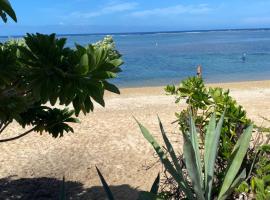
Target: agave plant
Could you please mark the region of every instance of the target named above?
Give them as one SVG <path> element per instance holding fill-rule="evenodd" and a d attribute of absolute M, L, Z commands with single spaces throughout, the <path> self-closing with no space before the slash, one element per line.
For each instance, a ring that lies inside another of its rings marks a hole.
<path fill-rule="evenodd" d="M 167 155 L 160 145 L 151 134 L 141 123 L 137 122 L 143 135 L 150 144 L 151 144 L 158 155 L 162 163 L 177 183 L 180 189 L 186 197 L 187 199 L 210 200 L 212 199 L 223 200 L 227 199 L 238 185 L 246 178 L 246 170 L 242 165 L 243 161 L 248 149 L 253 127 L 252 125 L 247 128 L 240 137 L 235 145 L 231 156 L 228 162 L 227 171 L 218 195 L 212 193 L 214 187 L 215 171 L 215 163 L 217 158 L 217 154 L 220 142 L 220 135 L 224 118 L 224 112 L 218 123 L 216 125 L 216 116 L 213 114 L 208 125 L 204 143 L 204 151 L 203 149 L 204 156 L 201 156 L 199 148 L 199 140 L 198 138 L 195 124 L 190 113 L 189 124 L 189 131 L 183 133 L 184 143 L 184 148 L 183 152 L 185 164 L 188 176 L 185 176 L 176 155 L 172 145 L 167 137 L 160 119 L 159 122 L 161 133 L 169 155 Z M 143 195 L 147 199 L 162 199 L 161 195 L 155 195 L 150 192 L 144 192 L 141 196 L 141 200 Z"/>

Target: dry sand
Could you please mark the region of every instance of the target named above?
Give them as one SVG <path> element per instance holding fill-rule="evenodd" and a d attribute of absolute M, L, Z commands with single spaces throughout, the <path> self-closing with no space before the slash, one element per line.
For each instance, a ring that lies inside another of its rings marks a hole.
<path fill-rule="evenodd" d="M 174 104 L 174 97 L 165 95 L 162 87 L 149 87 L 145 88 L 127 88 L 121 90 L 122 95 L 106 94 L 106 108 L 96 107 L 95 112 L 85 116 L 80 116 L 81 123 L 73 126 L 76 134 L 66 134 L 62 139 L 53 139 L 47 133 L 41 136 L 34 133 L 14 142 L 0 144 L 0 199 L 4 199 L 8 196 L 12 199 L 58 199 L 60 181 L 63 175 L 65 176 L 68 195 L 76 199 L 104 199 L 101 185 L 94 167 L 98 166 L 118 199 L 136 199 L 137 190 L 149 190 L 154 179 L 160 169 L 159 163 L 149 170 L 145 170 L 145 166 L 153 164 L 158 159 L 153 154 L 153 150 L 140 133 L 133 116 L 149 128 L 154 135 L 160 136 L 157 120 L 158 113 L 177 150 L 181 148 L 181 140 L 176 126 L 170 123 L 175 120 L 174 113 L 182 107 Z M 248 116 L 258 124 L 263 122 L 260 116 L 270 117 L 270 81 L 258 81 L 253 82 L 210 84 L 231 89 L 231 94 L 248 112 Z M 11 135 L 23 131 L 14 124 L 7 132 Z"/>

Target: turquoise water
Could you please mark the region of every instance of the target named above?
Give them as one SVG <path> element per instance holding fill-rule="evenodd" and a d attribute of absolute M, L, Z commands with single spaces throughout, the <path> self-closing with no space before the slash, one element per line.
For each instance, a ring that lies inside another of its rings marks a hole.
<path fill-rule="evenodd" d="M 225 82 L 255 80 L 262 80 L 270 78 L 270 30 L 240 30 L 236 31 L 218 31 L 196 32 L 163 33 L 141 34 L 121 34 L 113 35 L 117 48 L 123 56 L 125 63 L 122 67 L 123 71 L 117 79 L 113 81 L 119 86 L 125 87 L 148 86 L 165 85 L 171 83 L 176 83 L 185 78 L 196 74 L 196 65 L 201 64 L 203 68 L 203 77 L 208 82 Z M 74 42 L 82 44 L 86 44 L 90 42 L 94 42 L 105 36 L 103 35 L 73 35 L 68 37 L 68 46 L 73 46 Z M 242 58 L 245 53 L 245 62 Z"/>

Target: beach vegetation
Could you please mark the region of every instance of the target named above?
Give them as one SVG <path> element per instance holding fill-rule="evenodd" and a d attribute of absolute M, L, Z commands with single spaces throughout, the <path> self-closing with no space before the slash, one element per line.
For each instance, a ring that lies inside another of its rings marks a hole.
<path fill-rule="evenodd" d="M 269 129 L 253 125 L 252 121 L 247 117 L 246 112 L 242 106 L 238 104 L 230 95 L 230 91 L 219 88 L 207 88 L 204 83 L 203 79 L 199 77 L 192 77 L 182 81 L 178 88 L 172 84 L 166 87 L 166 94 L 175 95 L 177 104 L 184 100 L 187 106 L 187 108 L 176 114 L 177 119 L 174 123 L 178 122 L 184 141 L 183 153 L 177 154 L 167 135 L 159 118 L 158 117 L 161 133 L 165 146 L 159 144 L 153 136 L 141 123 L 137 122 L 144 137 L 151 144 L 159 158 L 165 169 L 163 174 L 158 174 L 149 192 L 145 191 L 140 192 L 138 200 L 171 199 L 251 199 L 265 200 L 269 199 L 270 190 L 270 146 L 267 141 L 259 141 L 259 138 L 264 135 L 260 131 Z M 102 183 L 107 194 L 110 188 L 104 184 L 105 179 L 100 176 Z"/>
<path fill-rule="evenodd" d="M 231 155 L 233 147 L 241 134 L 246 127 L 251 123 L 251 120 L 247 117 L 246 112 L 242 106 L 237 104 L 237 103 L 230 95 L 230 91 L 217 87 L 213 87 L 207 88 L 204 83 L 203 79 L 199 77 L 191 77 L 181 81 L 178 87 L 173 85 L 170 85 L 165 88 L 165 90 L 168 95 L 174 95 L 176 99 L 175 103 L 179 103 L 185 101 L 187 108 L 175 114 L 177 118 L 176 123 L 177 121 L 182 131 L 185 131 L 188 127 L 188 119 L 189 115 L 188 110 L 192 112 L 196 126 L 199 130 L 199 134 L 202 139 L 204 139 L 204 128 L 209 124 L 211 114 L 213 111 L 218 119 L 221 117 L 223 111 L 226 109 L 226 113 L 224 119 L 223 125 L 221 132 L 221 146 L 219 150 L 219 154 L 222 159 L 228 159 Z"/>
<path fill-rule="evenodd" d="M 32 132 L 37 132 L 41 134 L 46 131 L 54 137 L 59 137 L 63 136 L 64 132 L 73 132 L 73 128 L 69 124 L 78 122 L 77 118 L 80 113 L 86 114 L 94 110 L 94 101 L 105 107 L 104 96 L 104 90 L 120 94 L 119 89 L 108 80 L 115 78 L 121 70 L 120 67 L 123 63 L 121 56 L 115 48 L 112 38 L 108 37 L 96 44 L 83 46 L 76 44 L 74 49 L 65 46 L 66 42 L 66 38 L 57 38 L 55 34 L 48 35 L 38 34 L 27 34 L 22 40 L 5 42 L 0 44 L 0 132 L 2 133 L 12 122 L 16 121 L 22 128 L 32 127 L 27 131 L 14 137 L 1 139 L 0 142 L 6 142 L 20 138 Z M 69 105 L 73 106 L 73 110 L 68 109 Z"/>
<path fill-rule="evenodd" d="M 217 119 L 215 113 L 210 117 L 210 121 L 207 127 L 204 143 L 203 142 L 204 150 L 200 151 L 199 144 L 201 141 L 198 136 L 197 129 L 191 114 L 189 117 L 189 129 L 183 132 L 184 144 L 183 155 L 185 167 L 185 170 L 180 166 L 176 155 L 172 145 L 167 137 L 166 133 L 161 122 L 159 122 L 162 135 L 168 154 L 164 151 L 162 147 L 151 134 L 142 124 L 138 122 L 141 131 L 146 140 L 151 144 L 166 169 L 177 183 L 179 188 L 182 192 L 179 198 L 196 199 L 216 199 L 220 200 L 227 199 L 238 185 L 245 179 L 247 175 L 246 173 L 248 169 L 243 165 L 246 154 L 248 150 L 253 128 L 252 125 L 247 127 L 237 141 L 233 148 L 232 154 L 229 158 L 224 178 L 221 181 L 221 187 L 217 188 L 217 177 L 215 172 L 219 145 L 222 127 L 225 116 L 224 112 L 216 124 Z M 145 192 L 141 195 L 152 196 L 154 195 Z M 212 192 L 216 189 L 220 189 L 218 193 Z M 153 199 L 161 198 L 157 196 L 157 197 Z"/>
<path fill-rule="evenodd" d="M 207 88 L 204 83 L 203 79 L 200 77 L 191 77 L 184 80 L 178 86 L 170 85 L 165 88 L 166 93 L 170 95 L 175 95 L 176 103 L 180 103 L 184 100 L 188 108 L 182 110 L 176 114 L 177 119 L 176 121 L 179 125 L 180 129 L 184 134 L 189 128 L 189 111 L 192 114 L 196 128 L 198 131 L 198 136 L 200 140 L 199 147 L 201 149 L 206 149 L 202 142 L 205 142 L 207 130 L 204 128 L 208 126 L 213 112 L 218 120 L 220 119 L 224 110 L 226 110 L 223 121 L 223 125 L 221 129 L 220 140 L 217 157 L 217 161 L 215 166 L 217 179 L 216 184 L 217 187 L 212 190 L 215 194 L 221 189 L 226 170 L 231 156 L 233 156 L 234 147 L 246 128 L 253 122 L 247 117 L 246 112 L 242 106 L 237 104 L 237 103 L 230 95 L 230 91 L 222 89 L 223 88 L 213 87 Z M 254 125 L 253 138 L 250 146 L 243 161 L 244 164 L 247 168 L 249 174 L 239 188 L 243 188 L 245 184 L 249 186 L 249 195 L 256 195 L 256 190 L 252 189 L 251 185 L 256 183 L 255 179 L 261 178 L 263 173 L 265 177 L 270 175 L 266 168 L 260 168 L 263 172 L 256 171 L 256 166 L 260 166 L 260 161 L 259 157 L 264 157 L 264 164 L 270 162 L 270 153 L 262 150 L 268 146 L 267 141 L 259 141 L 259 139 L 263 137 L 262 131 L 268 132 L 268 128 L 258 126 Z M 178 159 L 183 160 L 181 154 Z M 261 145 L 265 145 L 263 149 Z M 170 183 L 170 181 L 166 181 L 166 183 Z"/>
<path fill-rule="evenodd" d="M 205 148 L 202 152 L 199 148 L 199 144 L 201 141 L 198 137 L 197 129 L 190 111 L 189 120 L 189 127 L 183 134 L 184 141 L 183 160 L 185 167 L 181 166 L 174 149 L 167 135 L 160 119 L 158 117 L 161 134 L 165 145 L 164 149 L 153 136 L 141 123 L 137 121 L 142 134 L 145 138 L 152 146 L 166 170 L 172 177 L 177 184 L 180 191 L 179 196 L 175 197 L 177 199 L 202 199 L 200 200 L 213 199 L 224 200 L 231 196 L 235 188 L 239 186 L 242 181 L 247 177 L 247 170 L 243 163 L 246 154 L 249 147 L 253 128 L 252 124 L 246 128 L 234 147 L 232 155 L 229 159 L 224 179 L 222 181 L 222 187 L 217 194 L 212 191 L 217 187 L 216 183 L 217 179 L 215 171 L 220 138 L 225 114 L 224 111 L 218 122 L 215 113 L 212 114 L 211 118 L 206 130 L 206 136 L 204 146 Z M 138 200 L 154 200 L 171 199 L 170 192 L 159 192 L 160 179 L 160 175 L 159 173 L 149 192 L 143 191 L 139 194 Z M 113 200 L 114 198 L 112 193 L 101 172 L 97 169 L 101 181 L 108 198 L 108 199 Z"/>
<path fill-rule="evenodd" d="M 252 168 L 250 171 L 249 175 L 246 180 L 242 182 L 236 190 L 239 194 L 245 194 L 250 198 L 254 198 L 254 197 L 259 200 L 263 200 L 270 199 L 270 145 L 268 144 L 264 144 L 258 148 L 255 156 L 253 162 Z"/>

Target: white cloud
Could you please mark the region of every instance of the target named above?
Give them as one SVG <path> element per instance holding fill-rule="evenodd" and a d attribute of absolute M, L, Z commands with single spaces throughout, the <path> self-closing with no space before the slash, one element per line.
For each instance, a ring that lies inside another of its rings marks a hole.
<path fill-rule="evenodd" d="M 157 8 L 146 10 L 136 11 L 131 13 L 131 16 L 137 17 L 154 16 L 154 15 L 161 16 L 171 15 L 188 14 L 203 14 L 207 13 L 212 10 L 207 4 L 191 5 L 183 5 L 179 4 L 174 6 L 162 8 Z"/>
<path fill-rule="evenodd" d="M 127 3 L 122 3 L 114 4 L 116 3 L 106 5 L 106 6 L 97 11 L 89 12 L 75 12 L 71 13 L 71 17 L 82 18 L 86 19 L 100 16 L 109 14 L 113 14 L 114 13 L 127 11 L 134 10 L 137 6 L 138 4 L 134 2 L 131 2 Z"/>

